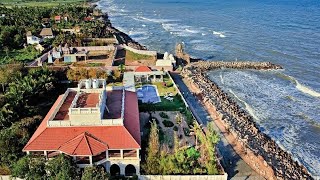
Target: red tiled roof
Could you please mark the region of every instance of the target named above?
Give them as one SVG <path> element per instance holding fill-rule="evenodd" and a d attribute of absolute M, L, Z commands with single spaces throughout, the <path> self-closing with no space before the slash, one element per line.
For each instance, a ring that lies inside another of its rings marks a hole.
<path fill-rule="evenodd" d="M 60 20 L 61 18 L 61 16 L 55 16 L 55 20 Z"/>
<path fill-rule="evenodd" d="M 47 122 L 57 106 L 62 99 L 62 95 L 58 97 L 58 98 L 40 125 L 22 151 L 30 151 L 47 150 L 54 151 L 59 150 L 64 151 L 68 154 L 75 154 L 88 155 L 95 154 L 104 148 L 102 148 L 97 141 L 105 143 L 109 149 L 140 149 L 141 147 L 139 115 L 137 97 L 136 93 L 132 92 L 126 91 L 124 126 L 81 126 L 59 127 L 47 127 Z M 87 140 L 83 141 L 80 137 L 84 137 L 86 131 L 94 140 L 90 140 L 87 142 L 94 142 L 91 148 L 86 148 L 85 143 Z M 76 148 L 72 151 L 77 143 L 80 145 L 79 149 Z M 89 153 L 89 149 L 94 150 Z"/>
<path fill-rule="evenodd" d="M 69 155 L 97 155 L 102 152 L 107 150 L 108 148 L 107 144 L 104 142 L 95 137 L 89 133 L 88 132 L 84 132 L 60 146 L 59 150 Z"/>
<path fill-rule="evenodd" d="M 140 66 L 136 68 L 135 71 L 136 72 L 151 72 L 151 69 L 147 66 Z"/>

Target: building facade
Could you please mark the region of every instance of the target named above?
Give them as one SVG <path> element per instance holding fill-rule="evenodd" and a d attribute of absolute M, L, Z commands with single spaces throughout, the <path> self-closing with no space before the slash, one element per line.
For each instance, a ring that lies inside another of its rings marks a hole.
<path fill-rule="evenodd" d="M 79 168 L 83 168 L 87 166 L 100 165 L 102 166 L 113 175 L 122 175 L 131 176 L 135 174 L 139 175 L 140 167 L 140 155 L 141 143 L 138 102 L 136 93 L 122 89 L 114 90 L 107 90 L 105 80 L 95 79 L 89 79 L 80 81 L 77 88 L 70 88 L 62 95 L 60 95 L 40 125 L 22 151 L 35 156 L 44 156 L 48 159 L 52 158 L 61 153 L 73 157 Z"/>

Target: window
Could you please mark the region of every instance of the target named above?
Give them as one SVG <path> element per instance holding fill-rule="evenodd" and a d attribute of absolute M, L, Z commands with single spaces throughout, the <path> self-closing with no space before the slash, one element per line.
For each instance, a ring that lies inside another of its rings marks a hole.
<path fill-rule="evenodd" d="M 114 158 L 121 157 L 121 151 L 119 150 L 109 150 L 108 152 L 109 158 Z"/>
<path fill-rule="evenodd" d="M 90 164 L 90 160 L 88 156 L 76 156 L 76 163 L 79 164 Z"/>
<path fill-rule="evenodd" d="M 124 150 L 123 153 L 124 154 L 123 157 L 126 158 L 131 157 L 129 158 L 133 157 L 137 157 L 137 151 L 135 150 Z"/>
<path fill-rule="evenodd" d="M 106 152 L 102 152 L 101 154 L 94 156 L 93 157 L 93 162 L 96 162 L 106 159 Z"/>

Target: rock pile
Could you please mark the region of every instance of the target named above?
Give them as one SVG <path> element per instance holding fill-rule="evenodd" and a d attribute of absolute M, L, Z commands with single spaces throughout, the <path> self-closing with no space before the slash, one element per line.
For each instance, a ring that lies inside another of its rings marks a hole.
<path fill-rule="evenodd" d="M 273 64 L 269 62 L 244 62 L 239 61 L 233 62 L 213 61 L 197 61 L 199 62 L 192 63 L 186 66 L 185 69 L 191 69 L 199 71 L 206 71 L 216 69 L 226 68 L 241 69 L 249 69 L 262 70 L 281 69 L 283 68 L 279 65 Z"/>
<path fill-rule="evenodd" d="M 237 105 L 237 103 L 212 81 L 207 78 L 206 71 L 209 70 L 223 67 L 227 68 L 248 69 L 281 69 L 281 66 L 269 63 L 239 62 L 197 62 L 187 66 L 180 74 L 200 90 L 203 103 L 208 103 L 214 107 L 222 115 L 222 119 L 226 127 L 231 133 L 236 134 L 239 142 L 244 146 L 247 151 L 251 151 L 257 156 L 261 156 L 264 160 L 266 166 L 268 165 L 274 170 L 274 176 L 278 179 L 313 179 L 305 167 L 301 165 L 296 161 L 294 161 L 292 155 L 282 149 L 268 136 L 260 131 L 258 126 L 255 122 L 250 114 Z"/>

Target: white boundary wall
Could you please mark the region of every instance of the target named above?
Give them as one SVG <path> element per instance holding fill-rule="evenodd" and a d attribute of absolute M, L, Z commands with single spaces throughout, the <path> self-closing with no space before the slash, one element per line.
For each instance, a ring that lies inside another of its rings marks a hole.
<path fill-rule="evenodd" d="M 130 47 L 126 45 L 122 45 L 123 47 L 124 48 L 135 53 L 140 54 L 152 56 L 157 56 L 157 51 L 140 50 L 135 49 Z"/>
<path fill-rule="evenodd" d="M 226 173 L 222 175 L 141 175 L 139 176 L 139 180 L 227 180 L 228 175 Z"/>

